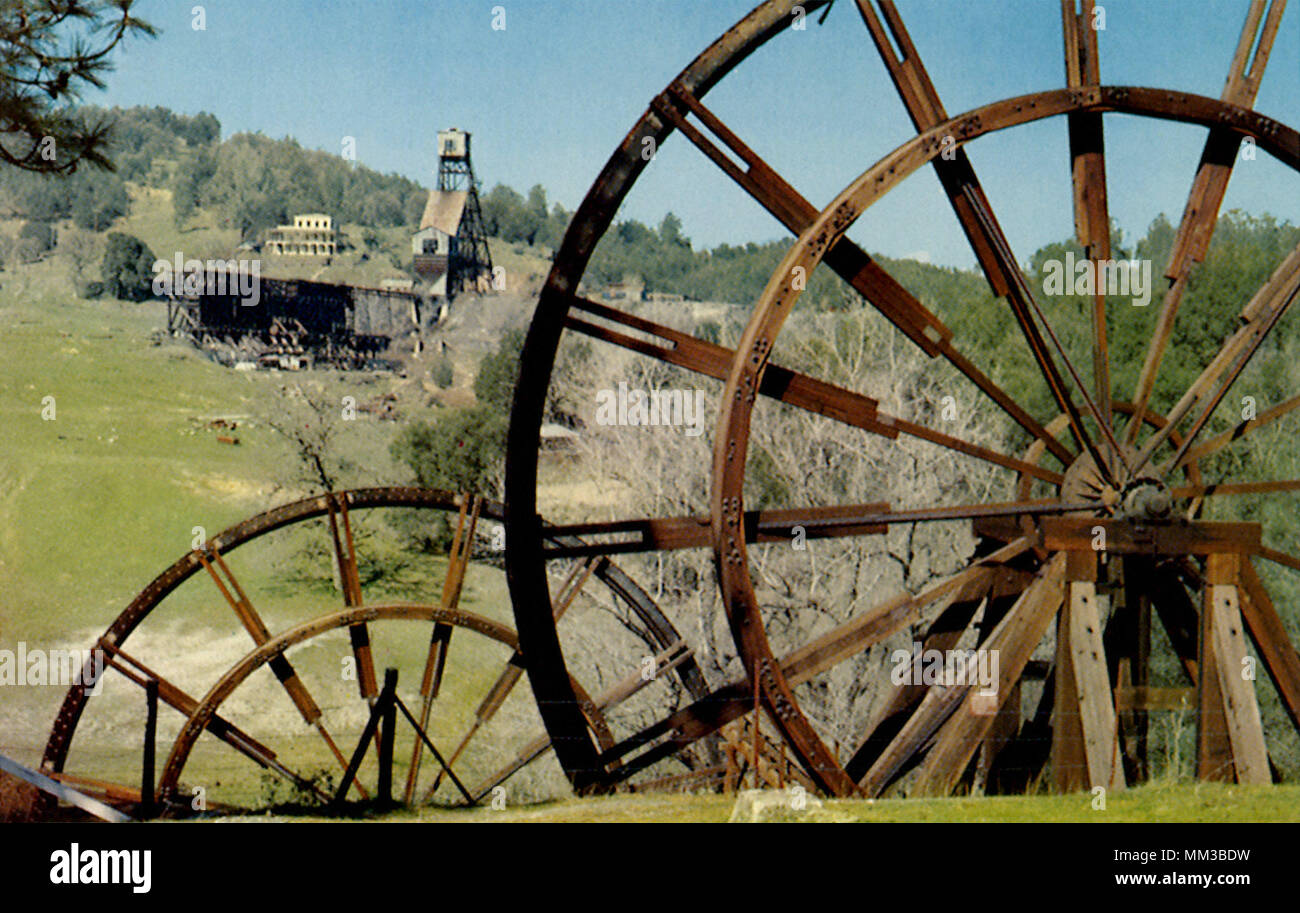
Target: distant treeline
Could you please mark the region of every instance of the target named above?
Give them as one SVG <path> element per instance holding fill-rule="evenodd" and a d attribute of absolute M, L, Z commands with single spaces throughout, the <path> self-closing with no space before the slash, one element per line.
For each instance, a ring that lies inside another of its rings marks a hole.
<path fill-rule="evenodd" d="M 38 223 L 70 219 L 83 230 L 103 233 L 130 210 L 126 182 L 172 191 L 176 224 L 184 228 L 201 208 L 250 241 L 297 213 L 319 211 L 367 228 L 416 228 L 429 191 L 400 174 L 384 175 L 335 153 L 302 148 L 296 141 L 243 132 L 221 140 L 221 125 L 213 114 L 180 115 L 161 107 L 136 107 L 87 111 L 114 122 L 110 152 L 115 172 L 86 168 L 68 177 L 49 177 L 15 169 L 0 169 L 0 213 Z M 788 247 L 788 239 L 697 249 L 685 234 L 681 220 L 670 211 L 655 228 L 630 218 L 615 224 L 599 243 L 586 275 L 589 282 L 600 285 L 639 277 L 647 291 L 674 293 L 693 299 L 747 304 L 757 299 Z M 1220 221 L 1210 259 L 1197 270 L 1186 308 L 1193 311 L 1201 294 L 1216 300 L 1198 325 L 1207 338 L 1193 341 L 1201 349 L 1230 321 L 1234 302 L 1274 266 L 1300 233 L 1293 225 L 1231 212 Z M 536 184 L 525 194 L 499 183 L 481 196 L 487 233 L 505 242 L 557 250 L 572 215 L 562 205 L 549 203 L 545 188 Z M 882 258 L 889 271 L 924 303 L 947 315 L 950 324 L 962 324 L 992 297 L 977 272 Z M 1153 259 L 1157 277 L 1164 264 L 1175 228 L 1161 215 L 1136 244 L 1127 245 L 1116 231 L 1117 256 Z M 858 299 L 824 267 L 810 275 L 803 306 L 837 311 L 858 306 Z M 1006 328 L 982 316 L 961 329 L 997 351 Z M 1071 243 L 1049 244 L 1029 256 L 1030 277 L 1041 285 L 1042 263 L 1078 249 Z M 20 239 L 36 253 L 53 240 L 44 224 L 33 224 Z M 1120 322 L 1153 312 L 1164 293 L 1159 287 L 1149 308 L 1117 310 L 1111 318 Z M 1115 326 L 1119 338 L 1142 338 L 1146 328 Z M 1070 305 L 1079 320 L 1088 311 L 1082 299 Z"/>
<path fill-rule="evenodd" d="M 414 226 L 419 220 L 428 192 L 416 182 L 398 175 L 384 175 L 333 153 L 304 149 L 295 141 L 242 132 L 222 141 L 220 123 L 212 114 L 180 115 L 158 106 L 93 111 L 114 123 L 109 155 L 117 169 L 111 173 L 87 167 L 66 178 L 37 175 L 15 169 L 0 170 L 0 211 L 34 221 L 48 222 L 71 217 L 80 228 L 101 232 L 130 210 L 125 181 L 173 191 L 177 226 L 184 226 L 200 207 L 215 212 L 227 228 L 237 229 L 242 239 L 252 239 L 296 213 L 322 211 L 345 221 L 375 227 Z"/>
<path fill-rule="evenodd" d="M 656 229 L 633 219 L 617 222 L 599 243 L 586 275 L 589 282 L 599 285 L 620 282 L 627 278 L 640 278 L 648 292 L 676 293 L 691 299 L 736 302 L 752 301 L 761 291 L 786 250 L 789 242 L 750 243 L 738 246 L 724 244 L 710 250 L 695 250 L 676 214 L 667 213 Z M 560 204 L 549 205 L 544 187 L 534 186 L 526 197 L 508 186 L 498 184 L 483 196 L 484 217 L 489 234 L 508 242 L 541 246 L 553 251 L 559 247 L 571 216 Z M 819 273 L 812 277 L 807 291 L 808 299 L 818 307 L 835 308 L 845 305 L 843 285 L 831 275 Z"/>

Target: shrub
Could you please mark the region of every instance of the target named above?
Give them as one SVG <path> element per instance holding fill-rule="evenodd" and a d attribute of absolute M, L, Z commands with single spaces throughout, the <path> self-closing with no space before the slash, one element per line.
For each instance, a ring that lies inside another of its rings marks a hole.
<path fill-rule="evenodd" d="M 430 374 L 433 381 L 440 389 L 446 389 L 452 386 L 454 379 L 454 370 L 450 359 L 444 351 L 430 369 Z"/>
<path fill-rule="evenodd" d="M 101 271 L 104 289 L 107 294 L 123 300 L 143 301 L 152 296 L 153 264 L 156 258 L 152 251 L 137 237 L 114 231 L 108 235 Z"/>
<path fill-rule="evenodd" d="M 38 259 L 54 246 L 55 234 L 53 226 L 46 222 L 33 220 L 25 223 L 19 232 L 17 248 L 19 256 L 24 262 L 32 262 Z"/>

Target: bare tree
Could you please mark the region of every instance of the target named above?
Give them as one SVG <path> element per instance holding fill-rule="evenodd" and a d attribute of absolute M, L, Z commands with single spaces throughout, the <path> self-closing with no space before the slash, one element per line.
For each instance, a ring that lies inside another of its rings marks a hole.
<path fill-rule="evenodd" d="M 708 513 L 712 441 L 722 384 L 611 346 L 566 342 L 555 372 L 551 408 L 582 419 L 578 455 L 544 476 L 538 504 L 543 514 L 598 519 Z M 745 495 L 747 508 L 887 502 L 895 509 L 992 500 L 1006 492 L 1010 477 L 980 462 L 917 439 L 889 440 L 775 401 L 760 401 L 755 408 Z M 768 634 L 779 656 L 905 590 L 912 592 L 963 567 L 976 546 L 967 523 L 894 525 L 885 536 L 762 544 L 751 548 L 751 573 Z M 1007 434 L 955 372 L 937 371 L 871 311 L 855 310 L 850 313 L 795 315 L 781 336 L 773 360 L 876 398 L 883 410 L 985 446 L 996 446 Z M 706 675 L 716 685 L 743 673 L 718 598 L 712 554 L 700 549 L 620 557 L 620 562 L 653 595 L 690 643 Z M 801 704 L 827 738 L 849 741 L 862 729 L 889 686 L 884 668 L 891 650 L 914 636 L 911 630 L 839 666 L 799 689 Z M 702 389 L 705 401 L 704 434 L 689 436 L 683 428 L 610 426 L 595 422 L 594 392 L 623 382 L 629 390 Z M 617 668 L 627 668 L 637 648 L 625 610 L 606 599 L 596 610 L 615 619 L 613 626 L 567 623 L 571 664 L 589 653 L 594 674 L 621 650 Z M 680 313 L 646 307 L 646 316 L 663 324 L 687 323 Z"/>
<path fill-rule="evenodd" d="M 338 488 L 339 477 L 352 465 L 334 448 L 343 414 L 339 405 L 327 398 L 321 387 L 297 383 L 281 387 L 275 411 L 264 418 L 265 424 L 284 437 L 294 451 L 297 461 L 288 483 L 297 486 L 304 486 L 310 490 L 330 492 Z"/>

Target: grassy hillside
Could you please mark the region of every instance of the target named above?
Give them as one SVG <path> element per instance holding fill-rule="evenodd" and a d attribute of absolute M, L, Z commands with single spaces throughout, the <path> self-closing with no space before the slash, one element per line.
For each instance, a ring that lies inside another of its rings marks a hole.
<path fill-rule="evenodd" d="M 408 484 L 409 470 L 392 462 L 388 444 L 403 422 L 441 409 L 423 363 L 414 362 L 407 376 L 319 371 L 300 374 L 231 371 L 210 361 L 187 345 L 157 336 L 166 318 L 164 305 L 81 300 L 73 294 L 65 256 L 55 255 L 38 264 L 11 267 L 0 275 L 0 426 L 7 431 L 0 453 L 0 648 L 84 649 L 158 573 L 191 549 L 197 526 L 207 535 L 306 493 L 294 447 L 268 423 L 291 407 L 285 389 L 303 385 L 323 402 L 341 404 L 345 395 L 363 404 L 391 394 L 400 421 L 383 421 L 366 411 L 338 425 L 334 449 L 344 485 Z M 209 579 L 202 574 L 182 586 L 127 644 L 132 654 L 197 697 L 253 646 Z M 333 584 L 326 527 L 321 522 L 283 532 L 229 555 L 229 564 L 273 633 L 343 604 Z M 121 741 L 124 733 L 137 733 L 143 699 L 114 675 L 115 685 L 90 703 L 69 769 L 127 783 L 138 779 L 139 747 Z M 406 532 L 392 512 L 372 512 L 355 517 L 359 551 L 377 550 L 393 558 L 397 570 L 366 584 L 364 599 L 437 603 L 446 564 L 441 556 L 402 552 Z M 335 767 L 319 736 L 306 727 L 265 670 L 232 697 L 253 732 L 311 772 Z M 456 639 L 433 725 L 454 746 L 510 650 L 467 632 Z M 365 719 L 354 682 L 342 680 L 339 662 L 352 651 L 340 631 L 291 656 L 347 752 Z M 0 751 L 27 763 L 37 763 L 64 688 L 5 688 L 0 695 Z M 215 254 L 231 238 L 197 218 L 198 227 L 179 234 L 171 225 L 165 193 L 138 189 L 132 215 L 120 228 L 141 234 L 156 251 L 197 238 Z M 273 797 L 258 768 L 228 750 L 202 744 L 190 767 L 199 782 L 222 782 L 213 798 L 253 802 Z M 428 641 L 428 625 L 394 623 L 373 633 L 377 668 L 400 668 L 402 692 L 413 707 Z M 493 567 L 475 565 L 466 581 L 461 607 L 511 625 L 503 578 Z M 528 737 L 541 730 L 525 681 L 510 699 L 502 718 Z M 468 395 L 474 359 L 466 355 L 457 386 L 438 395 Z M 471 770 L 502 762 L 487 746 L 513 742 L 488 737 L 480 761 L 467 754 Z M 173 736 L 179 715 L 164 710 L 159 741 Z M 539 765 L 533 783 L 556 779 L 552 762 Z M 216 417 L 239 423 L 234 432 L 207 427 Z M 238 445 L 217 440 L 229 432 Z"/>
<path fill-rule="evenodd" d="M 222 225 L 221 215 L 211 209 L 199 209 L 180 230 L 174 225 L 171 190 L 130 184 L 131 212 L 112 228 L 141 238 L 159 258 L 171 259 L 178 251 L 186 258 L 202 259 L 258 256 L 264 276 L 290 278 L 311 278 L 319 281 L 378 287 L 383 280 L 409 278 L 410 254 L 410 231 L 403 227 L 378 228 L 347 222 L 340 227 L 349 246 L 326 264 L 325 259 L 243 253 L 237 251 L 238 232 Z M 508 293 L 524 293 L 538 288 L 550 266 L 541 249 L 495 239 L 489 243 L 495 264 L 505 268 Z M 373 248 L 364 242 L 367 237 L 373 239 Z"/>

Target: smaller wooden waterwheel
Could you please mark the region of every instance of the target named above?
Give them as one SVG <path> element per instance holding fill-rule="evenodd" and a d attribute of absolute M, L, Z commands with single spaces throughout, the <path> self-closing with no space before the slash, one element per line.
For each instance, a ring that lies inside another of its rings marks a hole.
<path fill-rule="evenodd" d="M 1300 133 L 1251 110 L 1285 4 L 1252 1 L 1221 99 L 1166 89 L 1102 85 L 1090 0 L 1061 2 L 1067 85 L 948 115 L 893 2 L 857 1 L 858 11 L 918 133 L 858 176 L 820 211 L 705 104 L 702 98 L 755 50 L 825 4 L 770 0 L 717 40 L 660 94 L 614 153 L 575 216 L 545 286 L 526 342 L 511 427 L 506 500 L 512 599 L 539 706 L 577 788 L 605 789 L 627 771 L 668 756 L 756 708 L 777 729 L 813 783 L 831 795 L 878 795 L 896 785 L 912 796 L 991 786 L 1001 767 L 1019 772 L 1002 787 L 1021 790 L 1046 774 L 1057 788 L 1118 787 L 1149 775 L 1149 710 L 1175 699 L 1195 715 L 1197 776 L 1263 784 L 1274 776 L 1257 697 L 1256 660 L 1271 679 L 1292 722 L 1300 730 L 1300 661 L 1266 587 L 1260 561 L 1300 571 L 1300 559 L 1275 546 L 1294 539 L 1294 527 L 1205 521 L 1206 506 L 1223 498 L 1300 491 L 1300 480 L 1204 480 L 1202 463 L 1300 407 L 1295 395 L 1226 427 L 1219 408 L 1300 292 L 1300 247 L 1290 252 L 1241 310 L 1236 328 L 1164 414 L 1153 407 L 1153 391 L 1194 266 L 1205 257 L 1239 148 L 1246 140 L 1293 171 L 1300 168 Z M 544 569 L 565 552 L 548 547 L 537 514 L 539 432 L 560 339 L 567 331 L 724 382 L 714 441 L 709 516 L 637 517 L 564 527 L 609 552 L 712 548 L 725 612 L 745 673 L 609 751 L 586 739 L 579 701 L 567 683 L 565 645 L 556 633 Z M 985 196 L 964 147 L 988 134 L 1060 116 L 1067 120 L 1077 239 L 1093 264 L 1111 259 L 1103 119 L 1110 112 L 1200 126 L 1209 134 L 1165 272 L 1170 285 L 1130 397 L 1113 390 L 1105 295 L 1094 298 L 1089 379 L 1077 368 L 1037 299 Z M 732 349 L 578 294 L 589 259 L 645 165 L 644 149 L 662 144 L 677 131 L 797 237 L 753 308 L 739 345 Z M 1056 414 L 1036 414 L 962 351 L 949 326 L 845 234 L 865 212 L 905 178 L 932 164 L 990 287 L 1009 309 Z M 764 400 L 889 441 L 923 440 L 976 467 L 1003 472 L 1003 499 L 892 508 L 886 493 L 872 502 L 747 509 L 750 444 Z M 836 273 L 923 355 L 946 367 L 1029 448 L 1011 454 L 886 412 L 875 398 L 779 364 L 779 337 L 810 278 L 819 267 Z M 896 527 L 968 522 L 976 544 L 968 567 L 917 592 L 903 592 L 808 640 L 774 631 L 750 562 L 755 543 L 787 540 L 797 526 L 810 538 L 879 536 Z M 998 656 L 994 687 L 916 682 L 893 689 L 880 712 L 846 740 L 804 710 L 804 701 L 837 666 L 914 625 L 927 651 L 974 642 L 977 654 Z M 1153 627 L 1158 620 L 1189 688 L 1164 690 L 1151 685 Z"/>
<path fill-rule="evenodd" d="M 135 814 L 172 814 L 379 799 L 448 805 L 537 798 L 536 788 L 521 795 L 516 783 L 552 747 L 525 687 L 518 689 L 525 667 L 493 549 L 478 523 L 498 524 L 500 503 L 467 494 L 420 488 L 369 488 L 317 495 L 268 510 L 200 542 L 139 593 L 92 646 L 102 658 L 68 692 L 51 731 L 40 769 L 68 786 Z M 590 586 L 627 605 L 649 640 L 638 649 L 652 655 L 681 640 L 650 598 L 607 557 L 572 562 L 560 584 L 566 609 Z M 417 527 L 430 531 L 441 516 L 453 532 L 445 567 L 431 583 L 423 568 L 405 576 L 392 547 Z M 635 675 L 590 694 L 574 681 L 593 739 L 611 745 L 622 704 L 650 684 Z M 664 667 L 688 693 L 703 694 L 702 682 L 690 656 Z M 398 673 L 388 722 L 379 721 L 388 669 Z M 397 578 L 384 586 L 372 581 L 380 567 L 396 567 Z M 477 610 L 461 607 L 467 581 Z M 151 723 L 145 696 L 157 694 Z"/>

